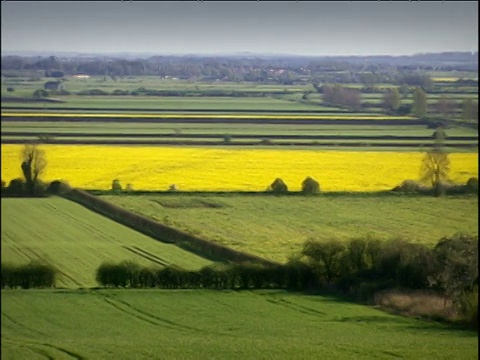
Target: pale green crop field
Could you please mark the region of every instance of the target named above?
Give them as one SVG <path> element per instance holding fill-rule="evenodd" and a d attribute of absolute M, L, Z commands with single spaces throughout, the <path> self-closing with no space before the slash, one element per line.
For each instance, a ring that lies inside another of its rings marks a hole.
<path fill-rule="evenodd" d="M 56 286 L 72 288 L 97 286 L 95 275 L 97 268 L 104 262 L 117 262 L 129 260 L 145 266 L 160 267 L 164 264 L 174 264 L 187 269 L 198 269 L 211 263 L 207 260 L 179 248 L 174 245 L 160 242 L 88 210 L 77 204 L 61 198 L 54 197 L 45 199 L 1 198 L 1 219 L 2 223 L 1 238 L 2 263 L 26 264 L 33 260 L 41 260 L 50 264 L 59 270 Z"/>
<path fill-rule="evenodd" d="M 478 198 L 444 197 L 446 198 L 421 197 L 342 195 L 322 195 L 318 197 L 251 195 L 196 195 L 192 194 L 164 195 L 153 195 L 116 196 L 108 195 L 100 197 L 134 212 L 139 213 L 165 224 L 217 242 L 241 251 L 282 262 L 301 251 L 303 243 L 309 239 L 328 240 L 333 239 L 343 241 L 356 237 L 373 236 L 382 239 L 401 238 L 409 241 L 434 246 L 443 236 L 451 236 L 457 233 L 478 234 Z M 205 200 L 217 206 L 208 208 L 198 205 Z"/>
<path fill-rule="evenodd" d="M 322 296 L 302 295 L 280 291 L 246 291 L 242 292 L 197 290 L 131 290 L 10 290 L 2 291 L 2 341 L 1 354 L 4 359 L 220 359 L 389 359 L 397 358 L 412 359 L 475 359 L 478 355 L 478 337 L 476 332 L 456 329 L 437 323 L 391 315 L 376 309 Z"/>

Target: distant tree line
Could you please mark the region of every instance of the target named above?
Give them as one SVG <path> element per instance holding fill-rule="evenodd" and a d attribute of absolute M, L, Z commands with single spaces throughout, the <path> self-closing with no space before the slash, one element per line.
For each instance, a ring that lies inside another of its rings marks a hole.
<path fill-rule="evenodd" d="M 287 85 L 304 81 L 328 83 L 359 83 L 370 89 L 374 84 L 384 83 L 403 84 L 428 89 L 432 87 L 432 81 L 424 72 L 434 68 L 430 65 L 405 66 L 402 61 L 394 58 L 382 58 L 381 62 L 374 64 L 366 59 L 352 57 L 335 59 L 329 58 L 293 57 L 270 57 L 266 58 L 238 56 L 227 57 L 177 56 L 154 56 L 147 58 L 128 59 L 113 57 L 68 57 L 60 58 L 53 56 L 43 57 L 2 56 L 1 68 L 3 76 L 26 76 L 21 72 L 41 71 L 44 76 L 60 78 L 66 75 L 83 74 L 111 77 L 115 81 L 118 77 L 137 76 L 154 76 L 196 80 L 209 80 L 271 82 Z M 436 70 L 462 70 L 462 65 L 454 66 L 436 66 Z M 473 86 L 474 80 L 463 80 L 458 86 Z M 468 58 L 473 61 L 468 53 Z M 470 70 L 476 70 L 475 66 Z"/>

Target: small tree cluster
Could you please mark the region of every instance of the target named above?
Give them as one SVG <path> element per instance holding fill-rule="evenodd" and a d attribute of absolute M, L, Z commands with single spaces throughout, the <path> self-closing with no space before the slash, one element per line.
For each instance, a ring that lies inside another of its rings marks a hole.
<path fill-rule="evenodd" d="M 329 283 L 341 291 L 361 299 L 366 299 L 372 296 L 376 291 L 397 288 L 431 290 L 442 291 L 453 300 L 467 321 L 474 324 L 476 320 L 476 305 L 478 308 L 478 296 L 475 302 L 473 295 L 478 294 L 478 236 L 457 235 L 451 238 L 442 238 L 433 249 L 420 244 L 411 243 L 401 240 L 382 241 L 369 238 L 359 238 L 346 242 L 309 240 L 304 245 L 301 259 L 312 268 L 318 278 L 319 283 Z"/>
<path fill-rule="evenodd" d="M 114 179 L 112 182 L 111 189 L 114 192 L 118 192 L 123 190 L 121 189 L 123 189 L 119 180 L 118 179 Z"/>
<path fill-rule="evenodd" d="M 276 178 L 272 183 L 266 190 L 277 194 L 287 193 L 288 191 L 288 187 L 284 181 L 280 178 Z"/>
<path fill-rule="evenodd" d="M 19 287 L 24 289 L 48 287 L 51 287 L 55 285 L 56 271 L 52 266 L 35 262 L 30 262 L 32 263 L 22 266 L 17 266 L 2 264 L 1 268 L 2 288 L 17 288 Z"/>
<path fill-rule="evenodd" d="M 302 183 L 302 193 L 306 195 L 312 195 L 319 194 L 320 192 L 320 185 L 317 181 L 310 177 L 307 177 Z"/>
<path fill-rule="evenodd" d="M 345 107 L 352 110 L 358 110 L 361 106 L 361 95 L 359 90 L 355 89 L 347 88 L 337 84 L 335 85 L 327 85 L 323 86 L 323 102 L 330 105 Z"/>

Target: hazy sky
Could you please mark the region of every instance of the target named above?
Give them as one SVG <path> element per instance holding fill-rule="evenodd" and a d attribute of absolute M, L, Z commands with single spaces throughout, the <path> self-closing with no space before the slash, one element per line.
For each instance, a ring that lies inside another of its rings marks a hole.
<path fill-rule="evenodd" d="M 115 53 L 119 52 L 168 54 L 253 52 L 258 53 L 283 53 L 303 55 L 399 55 L 426 52 L 457 51 L 478 51 L 478 2 L 379 1 L 369 2 L 238 2 L 205 2 L 148 2 L 132 1 L 90 2 L 86 1 L 68 2 L 23 2 L 1 1 L 1 39 L 2 51 L 59 51 Z"/>

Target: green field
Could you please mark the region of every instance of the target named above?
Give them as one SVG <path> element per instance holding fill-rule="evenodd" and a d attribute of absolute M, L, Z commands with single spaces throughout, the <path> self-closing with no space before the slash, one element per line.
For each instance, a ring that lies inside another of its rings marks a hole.
<path fill-rule="evenodd" d="M 30 103 L 2 102 L 2 106 L 13 106 L 21 108 L 26 108 L 34 106 L 40 106 L 48 110 L 49 107 L 67 108 L 93 108 L 98 109 L 113 108 L 111 109 L 119 108 L 157 110 L 166 110 L 164 109 L 183 111 L 199 109 L 208 110 L 215 110 L 219 111 L 224 110 L 263 110 L 279 111 L 286 110 L 340 110 L 337 108 L 328 107 L 317 105 L 306 104 L 269 97 L 160 97 L 152 96 L 146 97 L 138 96 L 56 96 L 54 98 L 65 102 L 53 103 Z"/>
<path fill-rule="evenodd" d="M 407 125 L 403 126 L 389 125 L 340 125 L 306 124 L 299 125 L 291 124 L 244 124 L 202 123 L 195 124 L 189 123 L 180 124 L 170 123 L 116 123 L 98 122 L 88 123 L 82 122 L 76 123 L 40 121 L 8 121 L 2 120 L 1 125 L 1 132 L 33 132 L 46 134 L 55 132 L 76 133 L 87 133 L 91 134 L 100 133 L 123 134 L 182 134 L 229 134 L 233 136 L 236 134 L 251 135 L 328 135 L 332 136 L 351 135 L 380 136 L 384 135 L 401 136 L 432 136 L 433 130 L 421 125 Z M 478 130 L 464 127 L 446 128 L 446 136 L 478 136 Z"/>
<path fill-rule="evenodd" d="M 167 264 L 175 264 L 184 268 L 197 269 L 212 263 L 173 245 L 160 242 L 90 211 L 77 204 L 61 198 L 53 197 L 45 199 L 1 198 L 2 222 L 1 237 L 2 263 L 25 264 L 32 260 L 42 260 L 54 266 L 60 271 L 56 286 L 73 288 L 97 286 L 94 275 L 99 265 L 105 261 L 114 262 L 129 260 L 148 266 L 160 267 Z"/>
<path fill-rule="evenodd" d="M 339 196 L 331 195 L 310 198 L 306 197 L 275 197 L 263 195 L 208 195 L 208 201 L 217 205 L 214 209 L 198 206 L 200 195 L 187 194 L 171 195 L 160 195 L 114 196 L 108 195 L 100 196 L 104 199 L 118 205 L 184 231 L 209 239 L 236 249 L 277 261 L 284 261 L 301 250 L 303 243 L 308 239 L 327 240 L 331 239 L 346 240 L 356 237 L 369 235 L 385 239 L 399 237 L 409 241 L 423 243 L 433 246 L 440 238 L 461 232 L 478 234 L 478 198 L 447 198 L 344 195 Z"/>
<path fill-rule="evenodd" d="M 396 358 L 417 359 L 475 359 L 478 354 L 478 337 L 476 332 L 454 329 L 445 325 L 391 315 L 369 307 L 344 302 L 329 297 L 300 295 L 278 291 L 249 291 L 241 292 L 157 290 L 75 290 L 60 291 L 55 290 L 2 291 L 2 358 L 7 359 L 202 359 L 384 359 Z"/>

